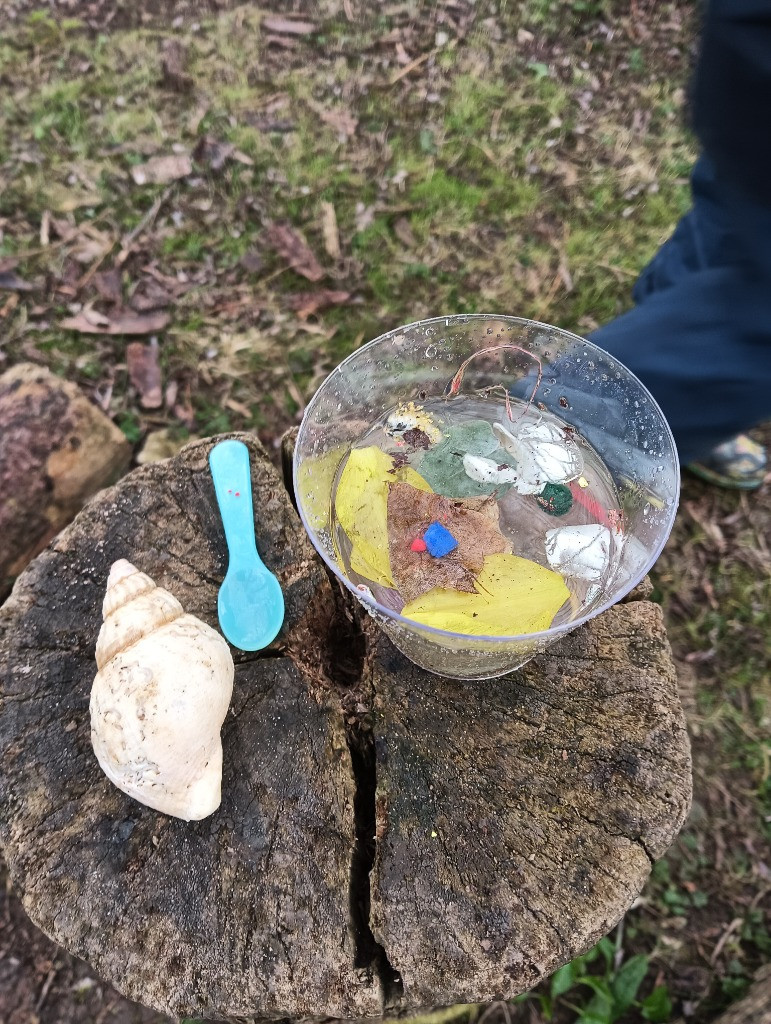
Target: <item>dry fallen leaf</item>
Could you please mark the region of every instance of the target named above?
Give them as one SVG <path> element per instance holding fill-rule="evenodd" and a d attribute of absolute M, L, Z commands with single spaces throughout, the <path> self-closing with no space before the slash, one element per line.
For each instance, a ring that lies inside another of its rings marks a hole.
<path fill-rule="evenodd" d="M 343 304 L 351 297 L 349 292 L 324 289 L 314 292 L 291 294 L 284 297 L 284 300 L 291 310 L 295 310 L 302 319 L 330 306 Z"/>
<path fill-rule="evenodd" d="M 193 158 L 196 162 L 205 163 L 213 170 L 218 171 L 222 169 L 227 160 L 234 160 L 248 166 L 253 166 L 252 159 L 236 148 L 233 144 L 215 139 L 207 135 L 200 138 L 193 151 Z"/>
<path fill-rule="evenodd" d="M 185 70 L 187 62 L 187 51 L 184 45 L 177 39 L 165 39 L 162 46 L 162 84 L 178 92 L 186 92 L 191 90 L 193 85 L 193 79 Z"/>
<path fill-rule="evenodd" d="M 164 329 L 169 321 L 169 316 L 164 312 L 151 312 L 143 314 L 125 311 L 112 314 L 109 317 L 94 310 L 87 308 L 76 315 L 62 321 L 60 326 L 65 329 L 78 331 L 82 333 L 118 335 L 125 334 L 134 335 L 155 333 Z"/>
<path fill-rule="evenodd" d="M 267 241 L 290 265 L 295 272 L 314 282 L 321 280 L 324 275 L 324 271 L 306 241 L 299 232 L 286 223 L 272 223 L 267 230 Z"/>
<path fill-rule="evenodd" d="M 150 464 L 170 458 L 175 455 L 186 445 L 198 439 L 197 435 L 188 435 L 183 438 L 178 436 L 173 429 L 165 428 L 150 432 L 146 437 L 143 446 L 136 458 L 137 465 Z"/>
<path fill-rule="evenodd" d="M 579 179 L 578 169 L 575 165 L 567 161 L 558 160 L 556 166 L 556 173 L 562 178 L 563 182 L 566 187 L 571 187 L 577 184 Z"/>
<path fill-rule="evenodd" d="M 329 109 L 319 108 L 319 113 L 321 120 L 337 131 L 338 135 L 346 139 L 354 134 L 358 125 L 358 119 L 348 110 L 344 108 L 337 108 Z"/>
<path fill-rule="evenodd" d="M 15 310 L 19 303 L 19 295 L 14 291 L 0 307 L 0 319 L 4 319 L 10 315 Z"/>
<path fill-rule="evenodd" d="M 294 50 L 298 49 L 300 44 L 298 39 L 290 36 L 270 34 L 264 37 L 265 44 L 268 46 L 277 46 L 283 49 Z"/>
<path fill-rule="evenodd" d="M 186 383 L 183 393 L 179 400 L 174 403 L 173 408 L 173 413 L 177 419 L 191 430 L 195 422 L 195 416 L 192 404 L 190 383 Z"/>
<path fill-rule="evenodd" d="M 408 248 L 412 248 L 417 244 L 409 222 L 406 218 L 402 216 L 395 221 L 393 228 L 394 232 L 399 240 Z"/>
<path fill-rule="evenodd" d="M 155 184 L 165 184 L 186 177 L 192 173 L 192 163 L 189 154 L 172 154 L 164 156 L 153 157 L 144 164 L 136 165 L 131 168 L 131 175 L 136 185 Z"/>
<path fill-rule="evenodd" d="M 98 207 L 103 201 L 101 193 L 91 190 L 84 192 L 77 189 L 70 185 L 60 184 L 53 181 L 45 185 L 44 190 L 47 201 L 46 205 L 51 210 L 62 213 L 69 213 L 84 207 Z"/>
<path fill-rule="evenodd" d="M 407 603 L 438 586 L 473 593 L 476 574 L 482 569 L 485 557 L 490 554 L 509 552 L 510 545 L 499 529 L 497 501 L 487 498 L 466 499 L 456 501 L 417 489 L 404 482 L 394 482 L 390 488 L 387 507 L 387 517 L 391 573 L 396 586 Z M 416 552 L 411 549 L 412 542 L 423 535 L 428 526 L 437 521 L 448 530 L 459 544 L 456 549 L 441 558 L 434 558 L 427 552 Z"/>
<path fill-rule="evenodd" d="M 262 18 L 261 27 L 265 31 L 278 34 L 301 35 L 308 35 L 317 31 L 317 27 L 315 23 L 307 21 L 286 18 L 278 16 L 268 16 Z"/>
<path fill-rule="evenodd" d="M 152 278 L 145 278 L 140 281 L 132 295 L 129 303 L 132 309 L 140 313 L 166 308 L 172 303 L 172 296 L 162 285 Z"/>
<path fill-rule="evenodd" d="M 126 349 L 126 357 L 128 370 L 131 382 L 139 394 L 142 407 L 148 409 L 159 408 L 162 404 L 161 372 L 158 361 L 158 346 L 139 342 L 131 342 Z"/>
<path fill-rule="evenodd" d="M 341 255 L 341 250 L 338 226 L 335 208 L 331 202 L 321 202 L 322 224 L 322 228 L 325 248 L 329 256 L 336 261 L 340 259 Z"/>
<path fill-rule="evenodd" d="M 101 298 L 110 303 L 117 304 L 121 303 L 122 293 L 121 274 L 117 268 L 108 268 L 110 269 L 95 273 L 93 277 L 93 282 Z"/>
<path fill-rule="evenodd" d="M 254 248 L 250 248 L 244 253 L 239 262 L 242 267 L 250 273 L 260 273 L 264 266 L 264 261 L 258 250 Z"/>

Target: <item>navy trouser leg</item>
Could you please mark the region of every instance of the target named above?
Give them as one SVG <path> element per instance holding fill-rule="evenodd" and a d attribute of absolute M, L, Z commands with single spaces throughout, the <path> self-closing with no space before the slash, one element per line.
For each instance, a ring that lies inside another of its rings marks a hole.
<path fill-rule="evenodd" d="M 719 185 L 710 164 L 702 157 L 693 173 L 694 206 L 644 271 L 635 287 L 636 308 L 593 333 L 590 339 L 624 363 L 644 382 L 660 405 L 671 426 L 683 463 L 700 458 L 721 442 L 771 415 L 771 210 Z"/>
<path fill-rule="evenodd" d="M 692 208 L 679 222 L 670 238 L 658 251 L 640 275 L 633 289 L 633 299 L 638 306 L 653 293 L 677 283 L 687 274 L 696 270 L 724 265 L 737 257 L 731 251 L 732 244 L 729 215 L 723 206 L 712 163 L 703 155 L 696 163 L 691 178 Z"/>

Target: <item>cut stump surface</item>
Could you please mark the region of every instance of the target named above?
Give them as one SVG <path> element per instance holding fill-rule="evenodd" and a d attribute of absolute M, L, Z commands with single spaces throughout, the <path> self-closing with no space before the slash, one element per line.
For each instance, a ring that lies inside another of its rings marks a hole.
<path fill-rule="evenodd" d="M 217 438 L 195 443 L 169 461 L 140 468 L 97 497 L 24 573 L 0 613 L 0 836 L 13 881 L 33 922 L 130 997 L 173 1016 L 316 1017 L 362 1018 L 513 996 L 589 947 L 624 915 L 684 820 L 690 800 L 690 752 L 660 609 L 643 599 L 617 605 L 508 678 L 470 684 L 439 678 L 414 667 L 331 584 L 296 515 L 282 482 L 255 438 L 241 434 L 251 451 L 258 548 L 284 588 L 288 616 L 272 647 L 254 656 L 237 652 L 234 697 L 224 728 L 223 805 L 203 822 L 184 823 L 143 807 L 114 788 L 101 772 L 91 749 L 88 706 L 105 583 L 111 562 L 125 556 L 178 597 L 186 609 L 217 627 L 216 594 L 226 568 L 226 549 L 206 459 Z"/>

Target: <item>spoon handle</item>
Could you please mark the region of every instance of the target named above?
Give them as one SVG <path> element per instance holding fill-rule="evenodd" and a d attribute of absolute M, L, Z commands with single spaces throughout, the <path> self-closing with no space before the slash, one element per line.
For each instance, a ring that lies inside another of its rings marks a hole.
<path fill-rule="evenodd" d="M 250 470 L 249 451 L 243 442 L 235 440 L 225 440 L 214 446 L 209 455 L 209 462 L 217 500 L 223 524 L 230 560 L 235 561 L 244 558 L 252 558 L 256 550 Z"/>

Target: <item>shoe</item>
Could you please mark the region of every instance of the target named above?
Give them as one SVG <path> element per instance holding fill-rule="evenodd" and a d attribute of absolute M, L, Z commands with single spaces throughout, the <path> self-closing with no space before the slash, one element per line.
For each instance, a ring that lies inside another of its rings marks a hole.
<path fill-rule="evenodd" d="M 765 447 L 746 435 L 741 434 L 736 437 L 718 446 L 702 461 L 688 464 L 687 468 L 690 472 L 704 480 L 717 486 L 732 489 L 754 490 L 760 487 L 764 481 L 767 471 L 767 455 Z"/>

